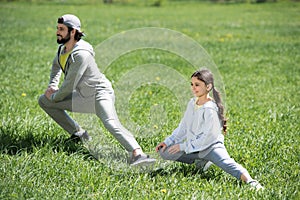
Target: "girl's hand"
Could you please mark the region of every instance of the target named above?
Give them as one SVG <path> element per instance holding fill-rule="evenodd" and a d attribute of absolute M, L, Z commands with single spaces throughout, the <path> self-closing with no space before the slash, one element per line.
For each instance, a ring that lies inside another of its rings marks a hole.
<path fill-rule="evenodd" d="M 176 144 L 174 145 L 170 147 L 169 146 L 168 152 L 171 154 L 175 154 L 179 152 L 180 152 L 180 145 L 178 144 Z"/>
<path fill-rule="evenodd" d="M 163 151 L 161 152 L 164 152 L 167 146 L 164 142 L 162 142 L 158 144 L 155 149 L 156 151 L 157 152 L 161 150 Z"/>

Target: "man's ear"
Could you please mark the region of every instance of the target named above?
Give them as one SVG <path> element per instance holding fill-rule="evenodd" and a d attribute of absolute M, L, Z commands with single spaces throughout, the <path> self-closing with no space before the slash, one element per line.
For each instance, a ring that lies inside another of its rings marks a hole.
<path fill-rule="evenodd" d="M 76 31 L 74 28 L 71 32 L 72 35 L 75 35 Z"/>
<path fill-rule="evenodd" d="M 212 88 L 212 84 L 211 83 L 206 85 L 207 89 L 207 91 L 210 91 Z"/>

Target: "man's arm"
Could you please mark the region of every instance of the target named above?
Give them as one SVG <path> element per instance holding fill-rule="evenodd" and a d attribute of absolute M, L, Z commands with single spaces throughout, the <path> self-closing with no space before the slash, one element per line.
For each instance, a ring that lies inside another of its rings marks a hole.
<path fill-rule="evenodd" d="M 48 85 L 48 89 L 49 87 L 58 89 L 58 87 L 62 71 L 57 59 L 57 58 L 58 57 L 54 58 L 52 65 L 50 76 L 50 80 Z"/>

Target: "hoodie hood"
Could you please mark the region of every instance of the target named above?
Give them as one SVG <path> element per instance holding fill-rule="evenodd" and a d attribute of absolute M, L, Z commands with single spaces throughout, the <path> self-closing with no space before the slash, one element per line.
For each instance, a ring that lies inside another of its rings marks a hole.
<path fill-rule="evenodd" d="M 207 102 L 202 106 L 205 108 L 210 108 L 216 110 L 218 113 L 218 109 L 217 105 L 214 100 L 212 100 Z"/>
<path fill-rule="evenodd" d="M 72 52 L 73 53 L 77 52 L 75 51 L 83 50 L 87 51 L 91 53 L 91 55 L 95 56 L 95 53 L 92 46 L 87 42 L 82 39 L 78 41 L 75 45 Z"/>
<path fill-rule="evenodd" d="M 218 109 L 217 105 L 214 100 L 210 100 L 212 101 L 209 101 L 204 104 L 203 104 L 202 108 L 210 108 L 216 110 L 218 113 Z M 193 104 L 196 104 L 197 98 L 198 97 L 194 97 L 192 98 Z"/>

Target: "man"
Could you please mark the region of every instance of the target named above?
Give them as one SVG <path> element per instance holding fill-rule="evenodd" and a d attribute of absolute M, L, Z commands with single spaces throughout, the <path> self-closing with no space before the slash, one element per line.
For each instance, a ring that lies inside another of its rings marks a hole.
<path fill-rule="evenodd" d="M 65 111 L 85 113 L 95 113 L 101 120 L 106 128 L 120 143 L 128 152 L 132 152 L 130 163 L 133 166 L 137 165 L 150 164 L 155 162 L 155 160 L 144 154 L 140 146 L 132 134 L 125 128 L 121 124 L 116 113 L 114 102 L 114 92 L 110 81 L 99 70 L 94 58 L 94 52 L 92 46 L 81 38 L 84 34 L 81 30 L 81 24 L 79 19 L 75 15 L 67 14 L 59 18 L 57 22 L 57 29 L 56 33 L 59 46 L 57 54 L 53 61 L 50 77 L 49 85 L 44 94 L 39 97 L 39 104 L 42 109 L 64 129 L 70 134 L 72 138 L 79 138 L 86 141 L 92 140 L 87 131 L 82 129 Z M 64 81 L 58 89 L 60 77 L 64 72 Z"/>

